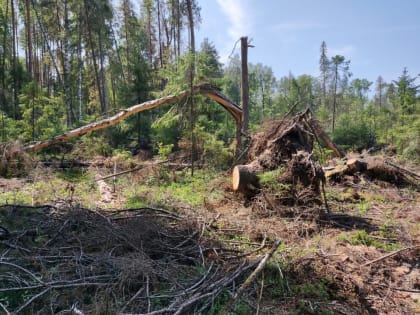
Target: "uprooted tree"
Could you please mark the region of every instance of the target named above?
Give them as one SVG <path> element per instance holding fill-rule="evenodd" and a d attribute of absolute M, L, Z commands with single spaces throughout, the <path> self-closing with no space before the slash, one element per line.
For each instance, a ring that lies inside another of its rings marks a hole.
<path fill-rule="evenodd" d="M 313 157 L 313 145 L 315 137 L 322 138 L 327 145 L 335 152 L 337 156 L 342 157 L 342 153 L 321 129 L 314 119 L 309 116 L 308 110 L 298 114 L 291 120 L 282 120 L 273 125 L 268 131 L 255 134 L 251 140 L 248 153 L 248 163 L 244 165 L 238 165 L 234 167 L 232 178 L 232 182 L 233 190 L 243 193 L 248 198 L 255 196 L 259 191 L 260 187 L 258 178 L 258 174 L 264 172 L 276 169 L 282 165 L 286 165 L 286 169 L 279 179 L 280 182 L 293 185 L 294 188 L 300 185 L 310 189 L 315 195 L 319 195 L 320 189 L 320 184 L 324 179 L 324 174 L 321 166 L 317 163 Z"/>
<path fill-rule="evenodd" d="M 384 181 L 399 186 L 418 186 L 419 175 L 409 171 L 379 156 L 367 156 L 359 155 L 355 157 L 347 156 L 334 144 L 311 115 L 309 110 L 297 114 L 293 119 L 270 122 L 271 126 L 267 131 L 254 134 L 251 139 L 248 150 L 247 164 L 238 165 L 233 168 L 232 183 L 233 190 L 242 193 L 248 200 L 262 198 L 266 201 L 269 207 L 275 208 L 279 205 L 310 205 L 321 202 L 321 194 L 327 179 L 334 182 L 344 181 L 350 176 L 355 183 L 363 176 L 372 180 Z M 325 172 L 313 155 L 314 140 L 322 140 L 334 153 L 338 157 L 339 164 Z M 259 181 L 259 175 L 265 172 L 275 170 L 283 166 L 283 171 L 277 175 L 277 182 L 290 187 L 284 194 L 276 192 L 271 196 L 265 192 Z M 325 204 L 327 211 L 329 205 Z"/>

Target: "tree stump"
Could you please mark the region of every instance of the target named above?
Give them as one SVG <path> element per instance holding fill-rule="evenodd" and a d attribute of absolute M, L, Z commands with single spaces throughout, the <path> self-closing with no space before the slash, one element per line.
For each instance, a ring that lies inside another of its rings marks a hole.
<path fill-rule="evenodd" d="M 243 193 L 247 197 L 252 197 L 257 193 L 260 188 L 259 179 L 252 167 L 245 165 L 238 165 L 234 167 L 232 175 L 232 187 L 235 192 L 239 192 Z"/>

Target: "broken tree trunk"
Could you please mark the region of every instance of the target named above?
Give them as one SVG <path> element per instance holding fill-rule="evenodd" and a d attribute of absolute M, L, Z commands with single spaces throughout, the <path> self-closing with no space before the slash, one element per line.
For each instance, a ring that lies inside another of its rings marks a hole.
<path fill-rule="evenodd" d="M 103 129 L 116 124 L 130 116 L 143 111 L 155 108 L 162 105 L 176 101 L 195 94 L 202 94 L 207 96 L 222 106 L 232 115 L 236 122 L 237 126 L 241 126 L 242 122 L 242 109 L 221 93 L 220 90 L 209 84 L 203 84 L 181 92 L 175 95 L 171 95 L 154 100 L 148 101 L 122 110 L 113 116 L 81 127 L 70 131 L 50 139 L 39 141 L 24 147 L 25 151 L 36 151 L 54 144 L 62 142 L 75 137 L 80 136 L 92 131 Z"/>
<path fill-rule="evenodd" d="M 384 158 L 380 156 L 369 156 L 365 157 L 359 156 L 361 157 L 352 158 L 347 161 L 346 164 L 340 164 L 325 172 L 326 178 L 335 182 L 340 182 L 351 179 L 354 181 L 359 181 L 357 174 L 364 174 L 372 180 L 378 180 L 391 183 L 399 187 L 403 187 L 411 185 L 416 185 L 415 181 L 410 181 L 404 173 L 397 168 L 390 166 L 388 161 L 384 160 Z"/>
<path fill-rule="evenodd" d="M 322 139 L 325 143 L 334 153 L 337 157 L 342 158 L 346 155 L 334 144 L 334 143 L 323 130 L 316 120 L 312 118 L 308 120 L 308 123 L 315 133 L 317 137 Z"/>

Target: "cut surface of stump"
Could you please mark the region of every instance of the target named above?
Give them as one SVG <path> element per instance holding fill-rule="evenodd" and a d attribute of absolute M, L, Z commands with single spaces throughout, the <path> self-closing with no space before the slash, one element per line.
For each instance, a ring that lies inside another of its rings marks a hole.
<path fill-rule="evenodd" d="M 260 188 L 259 181 L 258 177 L 249 166 L 245 165 L 238 165 L 234 167 L 232 175 L 232 186 L 233 190 L 243 193 L 247 196 L 252 196 Z"/>

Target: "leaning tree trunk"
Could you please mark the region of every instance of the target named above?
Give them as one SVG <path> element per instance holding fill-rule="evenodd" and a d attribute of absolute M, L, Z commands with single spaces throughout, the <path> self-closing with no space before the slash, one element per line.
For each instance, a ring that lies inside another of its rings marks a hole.
<path fill-rule="evenodd" d="M 50 139 L 38 142 L 25 146 L 25 151 L 35 151 L 51 145 L 59 143 L 95 130 L 103 129 L 116 124 L 122 120 L 137 113 L 157 107 L 161 105 L 176 101 L 177 101 L 193 94 L 201 94 L 205 95 L 216 102 L 227 110 L 232 115 L 235 120 L 237 125 L 241 124 L 242 120 L 242 112 L 241 108 L 232 102 L 217 89 L 209 84 L 204 84 L 181 92 L 175 95 L 171 95 L 158 99 L 145 102 L 125 109 L 121 111 L 113 116 L 103 120 L 86 125 Z"/>
<path fill-rule="evenodd" d="M 335 144 L 328 136 L 323 130 L 316 120 L 312 118 L 308 120 L 308 123 L 318 137 L 322 139 L 325 143 L 334 153 L 337 157 L 342 158 L 346 155 L 335 145 Z"/>

